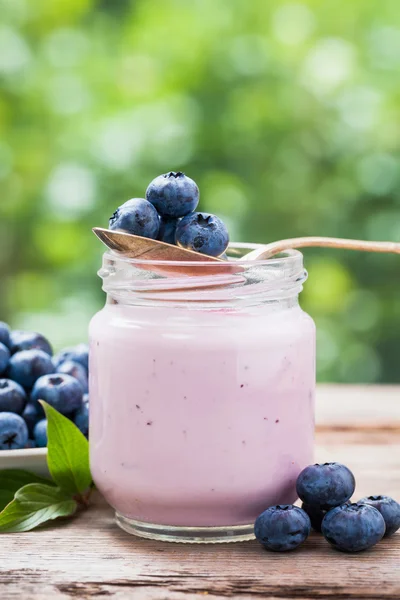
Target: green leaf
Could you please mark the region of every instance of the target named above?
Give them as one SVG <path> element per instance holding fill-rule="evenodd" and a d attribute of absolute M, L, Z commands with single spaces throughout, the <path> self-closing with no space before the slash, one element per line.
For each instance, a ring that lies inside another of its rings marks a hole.
<path fill-rule="evenodd" d="M 70 498 L 65 492 L 60 489 L 50 485 L 37 483 L 33 483 L 24 486 L 16 492 L 14 500 L 9 504 L 5 508 L 0 514 L 0 532 L 19 532 L 28 531 L 48 521 L 61 517 L 65 517 L 73 514 L 77 507 L 76 501 Z"/>
<path fill-rule="evenodd" d="M 13 469 L 0 471 L 0 511 L 4 509 L 4 507 L 12 501 L 16 492 L 22 487 L 31 483 L 39 483 L 52 485 L 52 482 L 48 479 L 39 476 L 34 473 L 28 471 Z"/>
<path fill-rule="evenodd" d="M 88 489 L 92 482 L 89 464 L 89 445 L 87 440 L 81 432 L 71 421 L 42 400 L 41 403 L 45 411 L 48 423 L 47 431 L 48 441 L 48 450 L 47 461 L 49 470 L 52 477 L 56 484 L 64 491 L 73 495 L 83 493 Z"/>

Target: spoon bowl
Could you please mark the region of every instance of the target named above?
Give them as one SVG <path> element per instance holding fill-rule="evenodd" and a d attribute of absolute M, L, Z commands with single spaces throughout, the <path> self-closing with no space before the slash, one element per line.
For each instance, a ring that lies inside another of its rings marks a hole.
<path fill-rule="evenodd" d="M 238 273 L 241 269 L 235 264 L 219 258 L 206 255 L 157 240 L 142 237 L 124 232 L 95 227 L 93 232 L 108 248 L 129 258 L 140 260 L 140 267 L 144 269 L 143 262 L 149 260 L 153 264 L 150 269 L 162 273 L 178 274 L 190 276 L 200 276 L 227 273 Z M 194 262 L 193 269 L 188 269 L 188 263 Z"/>

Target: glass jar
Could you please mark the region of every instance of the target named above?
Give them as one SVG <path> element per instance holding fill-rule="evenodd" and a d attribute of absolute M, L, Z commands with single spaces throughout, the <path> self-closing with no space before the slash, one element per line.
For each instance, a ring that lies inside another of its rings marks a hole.
<path fill-rule="evenodd" d="M 101 272 L 107 304 L 90 322 L 90 436 L 91 468 L 95 483 L 116 512 L 117 523 L 128 532 L 144 537 L 172 541 L 203 542 L 240 541 L 252 538 L 255 518 L 270 505 L 294 502 L 297 498 L 295 483 L 299 472 L 313 461 L 315 371 L 315 327 L 313 321 L 298 305 L 298 295 L 306 278 L 301 253 L 293 250 L 266 261 L 247 262 L 241 257 L 257 245 L 232 245 L 230 254 L 236 257 L 226 273 L 226 263 L 146 261 L 126 258 L 111 252 L 104 254 Z"/>

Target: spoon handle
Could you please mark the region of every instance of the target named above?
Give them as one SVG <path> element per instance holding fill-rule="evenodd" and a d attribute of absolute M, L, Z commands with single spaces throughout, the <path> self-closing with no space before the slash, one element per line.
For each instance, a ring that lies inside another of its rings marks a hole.
<path fill-rule="evenodd" d="M 269 258 L 281 252 L 289 249 L 307 247 L 324 247 L 363 251 L 369 252 L 392 253 L 400 254 L 400 243 L 392 242 L 367 241 L 337 238 L 323 237 L 301 237 L 277 241 L 266 245 L 258 249 L 253 251 L 246 255 L 246 260 L 260 260 Z"/>

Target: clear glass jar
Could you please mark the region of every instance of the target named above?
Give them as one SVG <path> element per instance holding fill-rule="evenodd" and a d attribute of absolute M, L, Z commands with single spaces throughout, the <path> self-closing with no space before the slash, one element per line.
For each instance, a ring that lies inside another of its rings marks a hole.
<path fill-rule="evenodd" d="M 313 461 L 315 371 L 315 328 L 312 319 L 299 308 L 298 295 L 306 278 L 300 251 L 291 251 L 268 261 L 247 262 L 240 257 L 257 246 L 236 244 L 230 251 L 236 258 L 229 273 L 225 273 L 226 263 L 177 263 L 128 259 L 111 252 L 105 254 L 100 272 L 107 297 L 107 304 L 92 320 L 90 327 L 90 429 L 91 467 L 95 483 L 115 510 L 118 524 L 127 531 L 140 536 L 170 541 L 205 542 L 239 541 L 253 538 L 253 521 L 266 507 L 279 503 L 293 503 L 296 499 L 295 481 L 300 471 Z"/>

